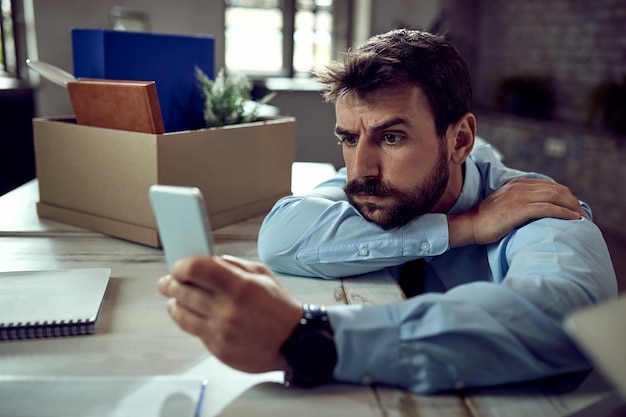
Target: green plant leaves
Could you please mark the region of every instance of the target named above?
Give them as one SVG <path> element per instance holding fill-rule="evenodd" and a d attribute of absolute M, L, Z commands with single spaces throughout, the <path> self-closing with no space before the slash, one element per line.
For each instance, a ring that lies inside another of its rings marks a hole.
<path fill-rule="evenodd" d="M 195 71 L 199 86 L 204 102 L 203 107 L 203 111 L 206 127 L 216 127 L 235 124 L 246 123 L 256 120 L 261 106 L 267 103 L 274 97 L 274 93 L 269 94 L 257 102 L 251 101 L 251 94 L 252 86 L 248 79 L 244 76 L 238 75 L 227 77 L 224 73 L 224 69 L 221 69 L 213 81 L 197 66 Z"/>

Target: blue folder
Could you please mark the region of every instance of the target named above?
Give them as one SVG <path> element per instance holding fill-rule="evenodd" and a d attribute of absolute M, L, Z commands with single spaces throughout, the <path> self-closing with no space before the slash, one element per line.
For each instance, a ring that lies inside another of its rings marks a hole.
<path fill-rule="evenodd" d="M 166 132 L 198 129 L 204 127 L 202 99 L 195 76 L 196 65 L 213 79 L 215 74 L 215 38 L 210 35 L 181 35 L 107 30 L 103 29 L 72 29 L 72 46 L 74 70 L 75 77 L 147 81 L 155 81 Z"/>

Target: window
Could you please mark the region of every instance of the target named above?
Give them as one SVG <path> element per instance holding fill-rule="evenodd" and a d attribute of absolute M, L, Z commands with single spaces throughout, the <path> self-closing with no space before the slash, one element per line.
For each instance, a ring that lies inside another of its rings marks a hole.
<path fill-rule="evenodd" d="M 32 6 L 32 1 L 22 0 L 0 0 L 0 79 L 5 85 L 8 79 L 12 83 L 16 82 L 16 79 L 24 80 L 29 78 L 28 70 L 26 65 L 27 51 L 26 27 L 32 20 L 32 9 L 26 6 Z M 37 47 L 31 46 L 34 55 Z"/>
<path fill-rule="evenodd" d="M 346 34 L 337 35 L 337 3 L 350 3 L 330 0 L 227 0 L 225 14 L 225 56 L 227 71 L 235 73 L 244 73 L 251 76 L 282 76 L 289 77 L 307 75 L 326 64 L 334 57 L 332 51 L 335 50 L 336 39 L 346 39 Z"/>
<path fill-rule="evenodd" d="M 314 69 L 320 68 L 331 60 L 332 36 L 333 22 L 332 9 L 332 0 L 322 1 L 312 1 L 298 1 L 295 16 L 295 28 L 293 36 L 294 40 L 293 61 L 293 68 L 296 73 L 307 73 Z"/>
<path fill-rule="evenodd" d="M 0 36 L 0 76 L 11 76 L 15 77 L 17 73 L 16 45 L 14 33 L 14 17 L 12 13 L 12 0 L 0 0 L 1 5 Z"/>

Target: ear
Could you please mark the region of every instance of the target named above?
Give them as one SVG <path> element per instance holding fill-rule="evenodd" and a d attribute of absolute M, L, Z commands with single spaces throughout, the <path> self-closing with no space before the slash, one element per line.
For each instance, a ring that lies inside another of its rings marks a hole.
<path fill-rule="evenodd" d="M 473 148 L 476 132 L 476 118 L 472 113 L 468 112 L 461 117 L 458 121 L 448 127 L 446 135 L 449 142 L 451 153 L 451 161 L 456 164 L 460 165 L 464 163 Z"/>

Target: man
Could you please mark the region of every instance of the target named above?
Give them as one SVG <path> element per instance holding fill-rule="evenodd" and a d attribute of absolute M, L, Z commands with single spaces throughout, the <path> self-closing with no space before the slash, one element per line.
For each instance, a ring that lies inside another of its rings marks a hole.
<path fill-rule="evenodd" d="M 566 188 L 535 174 L 527 174 L 504 167 L 489 146 L 475 146 L 476 120 L 470 111 L 471 91 L 467 66 L 454 47 L 442 38 L 417 31 L 400 30 L 374 37 L 317 76 L 326 89 L 325 98 L 336 105 L 336 132 L 347 165 L 338 176 L 303 196 L 290 196 L 279 201 L 263 223 L 259 238 L 259 256 L 273 271 L 330 279 L 387 269 L 418 294 L 404 301 L 381 306 L 343 306 L 323 307 L 304 305 L 285 292 L 264 265 L 227 257 L 186 259 L 158 283 L 160 291 L 169 298 L 168 313 L 183 329 L 201 338 L 210 351 L 227 364 L 242 371 L 255 372 L 285 369 L 296 384 L 313 385 L 330 381 L 389 384 L 422 393 L 530 380 L 589 368 L 588 363 L 560 328 L 566 313 L 616 295 L 616 280 L 606 245 L 597 227 L 582 212 L 578 201 Z"/>

